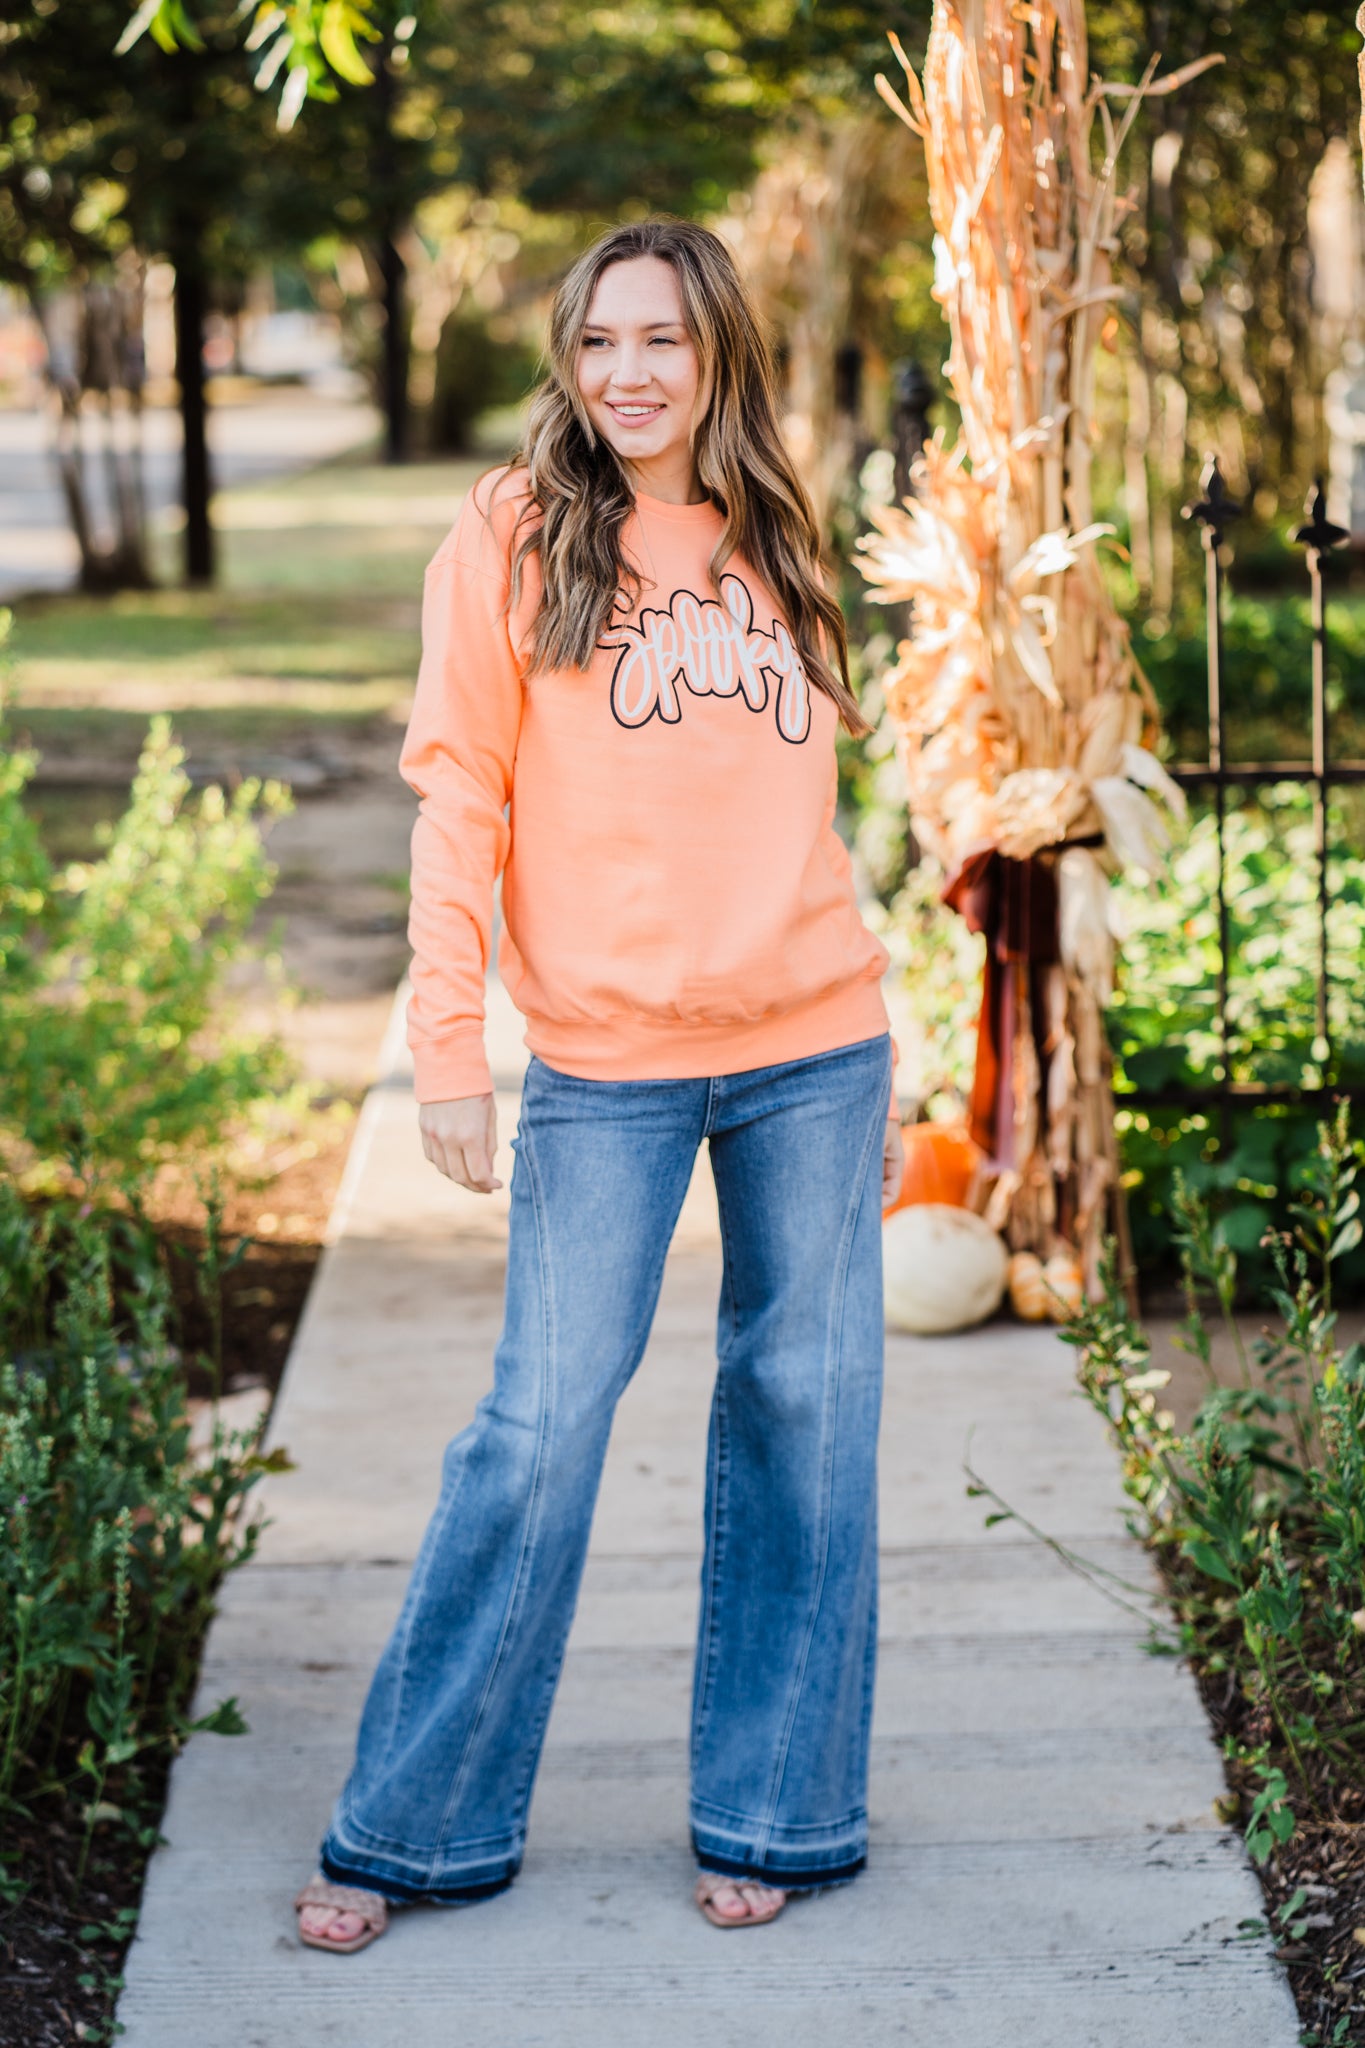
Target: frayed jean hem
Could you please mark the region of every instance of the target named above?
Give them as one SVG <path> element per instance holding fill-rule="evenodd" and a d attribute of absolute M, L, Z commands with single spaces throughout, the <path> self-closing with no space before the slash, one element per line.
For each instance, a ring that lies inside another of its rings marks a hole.
<path fill-rule="evenodd" d="M 780 1851 L 755 1858 L 721 1854 L 709 1849 L 694 1831 L 691 1843 L 703 1873 L 759 1883 L 791 1893 L 813 1892 L 849 1882 L 864 1868 L 867 1860 L 866 1850 L 852 1852 L 813 1868 L 808 1860 L 800 1860 L 789 1851 L 785 1859 Z"/>
<path fill-rule="evenodd" d="M 382 1858 L 366 1858 L 335 1847 L 330 1838 L 320 1855 L 320 1870 L 329 1881 L 357 1886 L 374 1891 L 393 1903 L 427 1903 L 450 1906 L 472 1903 L 493 1896 L 509 1887 L 520 1870 L 520 1858 L 504 1858 L 444 1876 L 416 1878 L 402 1873 L 395 1865 Z"/>

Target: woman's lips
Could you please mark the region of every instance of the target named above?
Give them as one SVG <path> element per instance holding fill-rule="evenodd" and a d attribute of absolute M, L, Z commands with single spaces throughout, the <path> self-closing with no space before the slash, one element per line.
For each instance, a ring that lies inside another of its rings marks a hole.
<path fill-rule="evenodd" d="M 618 403 L 608 402 L 608 408 L 621 424 L 630 427 L 646 424 L 659 416 L 664 408 L 662 403 L 628 408 Z"/>

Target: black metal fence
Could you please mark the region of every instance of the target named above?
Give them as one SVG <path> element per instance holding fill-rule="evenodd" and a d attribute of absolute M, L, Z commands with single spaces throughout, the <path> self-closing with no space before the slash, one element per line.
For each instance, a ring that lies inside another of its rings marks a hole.
<path fill-rule="evenodd" d="M 1208 761 L 1173 765 L 1172 778 L 1186 789 L 1211 792 L 1216 839 L 1217 950 L 1214 1025 L 1218 1054 L 1216 1071 L 1205 1081 L 1123 1091 L 1123 1106 L 1206 1109 L 1216 1112 L 1225 1137 L 1232 1107 L 1276 1102 L 1311 1104 L 1335 1098 L 1345 1091 L 1339 1086 L 1234 1079 L 1229 1026 L 1229 979 L 1234 967 L 1227 888 L 1227 822 L 1230 792 L 1289 784 L 1313 790 L 1317 922 L 1315 1066 L 1325 1073 L 1332 1061 L 1329 940 L 1330 793 L 1334 787 L 1365 783 L 1365 761 L 1332 758 L 1326 672 L 1328 647 L 1324 578 L 1332 552 L 1349 537 L 1328 520 L 1321 481 L 1310 492 L 1305 519 L 1292 538 L 1306 550 L 1311 602 L 1311 754 L 1307 760 L 1233 762 L 1229 760 L 1222 622 L 1226 530 L 1240 508 L 1231 501 L 1216 458 L 1210 458 L 1201 477 L 1202 498 L 1184 508 L 1184 514 L 1199 525 L 1205 554 Z"/>

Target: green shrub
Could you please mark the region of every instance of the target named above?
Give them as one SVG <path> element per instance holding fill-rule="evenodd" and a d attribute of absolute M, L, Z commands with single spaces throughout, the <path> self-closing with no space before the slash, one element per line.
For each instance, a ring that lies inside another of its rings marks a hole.
<path fill-rule="evenodd" d="M 480 415 L 495 408 L 517 405 L 536 380 L 537 354 L 526 345 L 507 316 L 490 316 L 465 305 L 448 317 L 442 326 L 435 357 L 435 386 L 427 423 L 429 448 L 438 453 L 464 453 L 470 448 L 472 429 Z"/>
<path fill-rule="evenodd" d="M 136 1821 L 143 1804 L 147 1766 L 185 1736 L 199 1642 L 221 1574 L 250 1556 L 258 1533 L 238 1512 L 262 1472 L 288 1461 L 255 1455 L 249 1432 L 216 1432 L 207 1453 L 192 1454 L 183 1362 L 169 1341 L 169 1294 L 154 1240 L 133 1220 L 53 1208 L 40 1219 L 10 1184 L 0 1183 L 0 1511 L 6 1530 L 0 1549 L 0 1808 L 79 1798 L 87 1847 L 97 1824 Z M 242 1725 L 231 1700 L 196 1725 L 231 1734 Z"/>
<path fill-rule="evenodd" d="M 1208 1391 L 1189 1430 L 1179 1431 L 1158 1397 L 1170 1374 L 1151 1370 L 1150 1345 L 1128 1310 L 1112 1264 L 1106 1300 L 1085 1306 L 1063 1335 L 1078 1348 L 1080 1385 L 1115 1435 L 1122 1454 L 1124 1483 L 1143 1533 L 1166 1560 L 1181 1646 L 1239 1690 L 1254 1739 L 1234 1745 L 1235 1759 L 1256 1769 L 1262 1786 L 1248 1826 L 1249 1845 L 1260 1862 L 1293 1833 L 1293 1802 L 1307 1800 L 1330 1811 L 1334 1786 L 1365 1786 L 1365 1781 L 1365 1385 L 1365 1346 L 1338 1347 L 1333 1273 L 1341 1257 L 1360 1243 L 1360 1147 L 1351 1141 L 1344 1106 L 1331 1125 L 1321 1125 L 1289 1233 L 1274 1233 L 1269 1246 L 1275 1276 L 1266 1301 L 1277 1323 L 1248 1345 L 1235 1316 L 1237 1257 L 1219 1238 L 1202 1199 L 1178 1187 L 1175 1223 L 1189 1308 L 1180 1342 L 1202 1363 Z M 1236 1364 L 1229 1382 L 1215 1372 L 1209 1309 L 1225 1324 Z"/>
<path fill-rule="evenodd" d="M 1299 562 L 1290 569 L 1302 582 L 1302 594 L 1257 596 L 1237 592 L 1227 599 L 1223 630 L 1224 688 L 1231 758 L 1269 760 L 1307 756 L 1311 726 L 1311 633 L 1306 576 Z M 1173 755 L 1202 762 L 1207 748 L 1207 675 L 1205 629 L 1201 602 L 1155 633 L 1142 623 L 1135 626 L 1134 648 L 1156 691 Z M 1358 756 L 1365 747 L 1365 729 L 1345 695 L 1341 677 L 1357 671 L 1365 649 L 1365 603 L 1359 594 L 1339 595 L 1329 586 L 1329 705 L 1333 712 L 1333 750 L 1340 756 Z"/>
<path fill-rule="evenodd" d="M 1365 1085 L 1365 990 L 1358 971 L 1365 948 L 1365 859 L 1340 853 L 1328 863 L 1331 1060 L 1316 1040 L 1317 870 L 1310 799 L 1302 787 L 1287 785 L 1267 792 L 1265 805 L 1232 808 L 1226 821 L 1226 892 L 1234 963 L 1228 990 L 1229 1054 L 1233 1081 L 1355 1088 Z M 1218 1235 L 1241 1256 L 1253 1287 L 1268 1283 L 1272 1264 L 1262 1242 L 1269 1227 L 1281 1228 L 1317 1154 L 1318 1110 L 1286 1103 L 1232 1109 L 1222 1147 L 1215 1114 L 1120 1108 L 1119 1129 L 1139 1271 L 1158 1273 L 1169 1264 L 1176 1176 L 1218 1201 Z M 1213 817 L 1196 817 L 1165 873 L 1149 885 L 1119 884 L 1119 911 L 1125 927 L 1118 990 L 1109 1017 L 1118 1091 L 1209 1083 L 1218 1069 L 1219 1049 L 1214 1027 L 1217 960 L 1216 837 Z M 1352 1292 L 1365 1286 L 1365 1253 L 1352 1251 L 1338 1278 Z M 1332 818 L 1333 843 L 1344 837 L 1340 818 Z"/>
<path fill-rule="evenodd" d="M 52 872 L 21 802 L 34 759 L 0 752 L 0 1132 L 13 1163 L 67 1170 L 90 1192 L 134 1187 L 169 1156 L 219 1149 L 231 1125 L 288 1087 L 289 1067 L 278 1042 L 233 1033 L 226 1020 L 225 977 L 246 950 L 246 932 L 274 877 L 257 827 L 288 809 L 288 793 L 280 784 L 245 781 L 229 796 L 211 786 L 192 800 L 182 754 L 164 718 L 153 719 L 126 812 L 112 828 L 101 859 Z"/>

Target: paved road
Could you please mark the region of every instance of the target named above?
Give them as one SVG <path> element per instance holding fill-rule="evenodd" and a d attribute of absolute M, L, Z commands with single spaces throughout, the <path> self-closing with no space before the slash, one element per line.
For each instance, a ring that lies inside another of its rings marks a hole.
<path fill-rule="evenodd" d="M 51 422 L 46 413 L 0 408 L 0 602 L 31 590 L 70 588 L 78 570 L 78 552 L 70 532 L 51 448 Z M 222 487 L 261 480 L 304 468 L 366 441 L 377 431 L 378 415 L 366 402 L 315 396 L 302 387 L 220 407 L 210 415 L 210 443 L 215 485 Z M 146 414 L 144 434 L 147 500 L 154 517 L 179 504 L 180 435 L 178 413 L 157 407 Z M 102 480 L 97 465 L 92 465 L 92 486 L 97 493 Z"/>
<path fill-rule="evenodd" d="M 349 1959 L 300 1947 L 288 1911 L 347 1765 L 366 1678 L 393 1618 L 437 1483 L 441 1447 L 485 1389 L 501 1306 L 505 1197 L 480 1199 L 444 1184 L 421 1159 L 401 1037 L 391 1029 L 383 1078 L 367 1100 L 323 1267 L 300 1330 L 271 1432 L 299 1469 L 270 1482 L 261 1557 L 229 1582 L 209 1645 L 199 1708 L 236 1693 L 252 1727 L 244 1738 L 195 1737 L 179 1761 L 120 2008 L 128 2048 L 684 2048 L 1229 2048 L 1293 2048 L 1299 2033 L 1286 1981 L 1264 1942 L 1237 1939 L 1262 1899 L 1239 1840 L 1213 1818 L 1221 1767 L 1188 1672 L 1142 1650 L 1143 1632 L 1025 1538 L 983 1527 L 979 1503 L 965 1500 L 960 1457 L 972 1423 L 975 1461 L 1019 1508 L 1101 1563 L 1141 1578 L 1147 1562 L 1122 1533 L 1116 1462 L 1098 1422 L 1073 1391 L 1069 1355 L 1049 1332 L 1002 1324 L 952 1339 L 890 1341 L 883 1460 L 883 1596 L 869 1869 L 851 1886 L 792 1905 L 774 1925 L 725 1940 L 690 1905 L 685 1750 L 719 1258 L 708 1173 L 693 1181 L 648 1354 L 618 1414 L 581 1602 L 535 1798 L 526 1866 L 510 1892 L 467 1911 L 402 1911 L 377 1946 Z M 504 998 L 491 1030 L 504 1140 L 513 1128 L 521 1056 Z"/>

